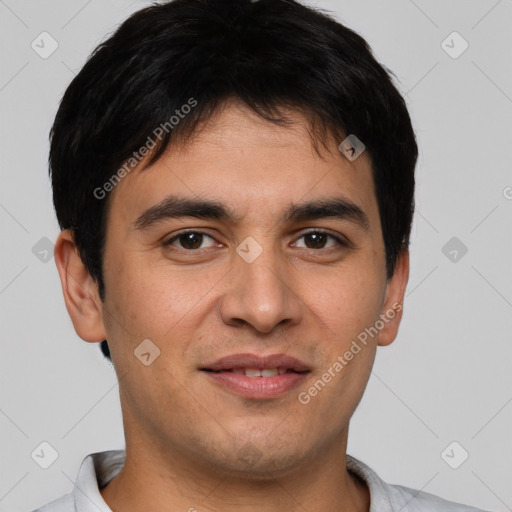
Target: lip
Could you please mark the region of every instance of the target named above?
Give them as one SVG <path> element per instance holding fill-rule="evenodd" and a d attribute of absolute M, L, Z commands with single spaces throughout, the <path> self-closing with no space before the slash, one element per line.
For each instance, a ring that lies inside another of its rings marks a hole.
<path fill-rule="evenodd" d="M 248 353 L 242 354 L 234 354 L 223 357 L 211 364 L 205 366 L 200 370 L 211 370 L 215 371 L 230 370 L 237 368 L 257 368 L 261 369 L 284 368 L 299 372 L 311 371 L 308 366 L 297 358 L 283 354 L 273 354 L 264 356 Z"/>
<path fill-rule="evenodd" d="M 222 358 L 200 369 L 213 383 L 244 398 L 265 400 L 276 398 L 284 395 L 304 381 L 311 369 L 298 359 L 284 354 L 274 354 L 266 356 L 260 356 L 253 354 L 234 354 Z M 287 373 L 270 377 L 250 377 L 234 373 L 230 370 L 242 368 L 256 368 L 260 369 L 287 368 Z"/>

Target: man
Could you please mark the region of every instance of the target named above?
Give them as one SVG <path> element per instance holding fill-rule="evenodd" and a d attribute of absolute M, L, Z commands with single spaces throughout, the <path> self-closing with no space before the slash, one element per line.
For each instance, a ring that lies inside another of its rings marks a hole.
<path fill-rule="evenodd" d="M 118 375 L 127 450 L 90 454 L 82 464 L 73 493 L 39 509 L 45 512 L 281 511 L 379 512 L 404 511 L 473 511 L 477 509 L 382 481 L 371 468 L 346 453 L 350 419 L 363 395 L 378 347 L 391 344 L 398 332 L 409 268 L 408 248 L 412 217 L 417 148 L 407 109 L 386 71 L 375 61 L 365 40 L 327 16 L 291 0 L 177 0 L 136 13 L 97 49 L 65 93 L 52 130 L 50 161 L 56 211 L 62 231 L 54 249 L 66 305 L 78 336 L 89 342 L 101 342 Z"/>

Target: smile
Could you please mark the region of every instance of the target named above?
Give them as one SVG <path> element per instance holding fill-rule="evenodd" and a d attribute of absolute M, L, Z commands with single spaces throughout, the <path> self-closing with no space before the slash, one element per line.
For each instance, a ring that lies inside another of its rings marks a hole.
<path fill-rule="evenodd" d="M 266 356 L 260 356 L 252 354 L 235 354 L 222 358 L 206 367 L 200 369 L 212 383 L 230 392 L 249 399 L 268 399 L 277 398 L 284 395 L 300 384 L 311 370 L 303 363 L 296 358 L 281 354 L 277 354 Z"/>

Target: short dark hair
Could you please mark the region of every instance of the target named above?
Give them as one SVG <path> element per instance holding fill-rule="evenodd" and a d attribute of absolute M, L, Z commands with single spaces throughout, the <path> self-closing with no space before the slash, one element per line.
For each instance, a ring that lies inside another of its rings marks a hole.
<path fill-rule="evenodd" d="M 155 162 L 170 143 L 185 143 L 202 121 L 206 121 L 230 99 L 241 100 L 264 119 L 285 126 L 289 124 L 285 109 L 299 112 L 307 118 L 315 150 L 319 141 L 325 148 L 328 135 L 340 142 L 351 133 L 361 140 L 371 158 L 373 177 L 386 253 L 386 270 L 388 279 L 392 276 L 400 252 L 408 247 L 414 208 L 414 172 L 418 151 L 406 103 L 392 82 L 392 73 L 377 62 L 365 40 L 323 11 L 306 6 L 294 0 L 175 0 L 147 7 L 130 16 L 111 37 L 99 45 L 65 91 L 50 134 L 51 145 L 49 159 L 55 209 L 61 229 L 73 229 L 76 245 L 84 264 L 98 285 L 101 299 L 105 297 L 102 264 L 108 198 L 102 199 L 122 175 L 121 169 L 138 151 L 152 140 L 155 147 L 149 163 Z M 176 124 L 169 120 L 193 101 L 195 105 Z M 103 353 L 109 358 L 108 345 L 102 342 Z M 154 136 L 157 127 L 162 127 L 160 136 Z"/>

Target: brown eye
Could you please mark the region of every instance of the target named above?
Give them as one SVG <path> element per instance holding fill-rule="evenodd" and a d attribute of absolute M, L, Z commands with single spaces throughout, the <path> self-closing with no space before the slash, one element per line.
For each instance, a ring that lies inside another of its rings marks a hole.
<path fill-rule="evenodd" d="M 314 249 L 318 250 L 321 249 L 325 249 L 336 246 L 347 246 L 347 244 L 340 239 L 328 233 L 315 231 L 302 235 L 294 245 L 301 248 Z"/>
<path fill-rule="evenodd" d="M 312 233 L 304 236 L 305 243 L 306 247 L 314 249 L 319 249 L 324 247 L 326 243 L 328 236 L 323 233 Z"/>
<path fill-rule="evenodd" d="M 194 250 L 213 246 L 215 244 L 215 240 L 210 236 L 200 232 L 185 232 L 177 235 L 170 239 L 165 245 L 171 245 L 177 247 L 181 249 L 190 250 Z"/>

